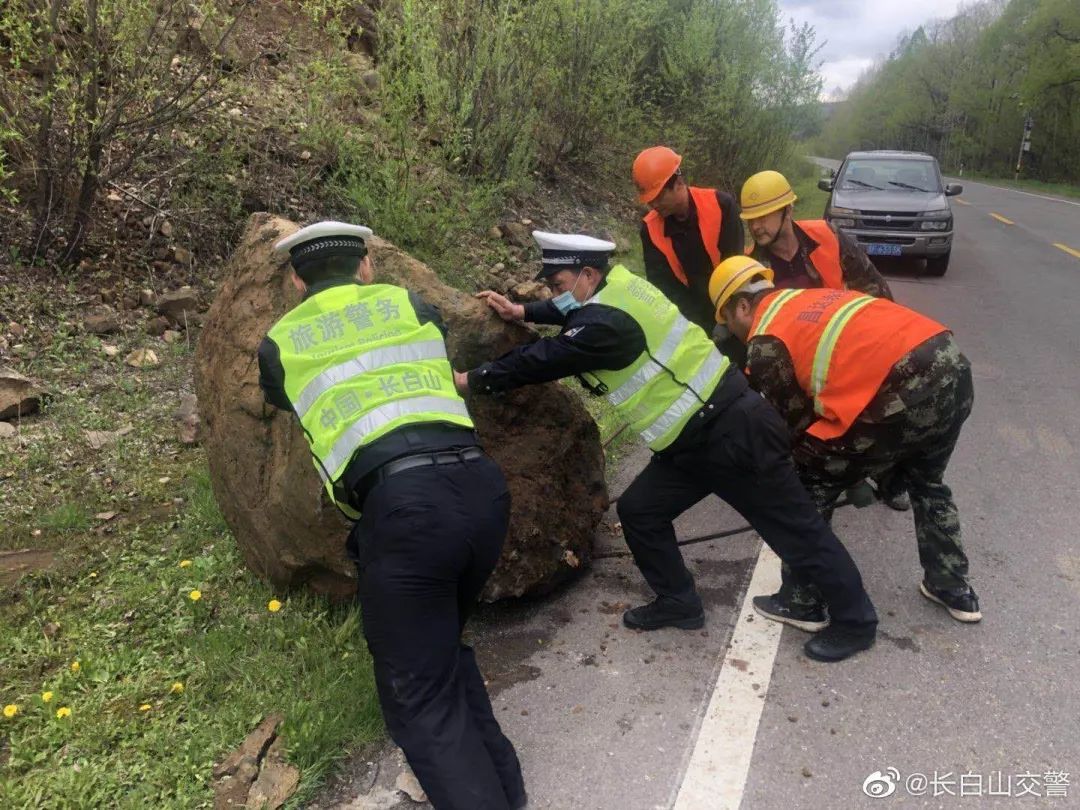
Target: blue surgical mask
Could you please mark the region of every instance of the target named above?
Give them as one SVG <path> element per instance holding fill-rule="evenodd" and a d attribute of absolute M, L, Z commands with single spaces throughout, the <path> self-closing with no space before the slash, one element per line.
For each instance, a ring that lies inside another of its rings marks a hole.
<path fill-rule="evenodd" d="M 581 308 L 582 303 L 575 298 L 573 294 L 583 274 L 579 273 L 571 291 L 565 291 L 556 296 L 552 297 L 551 301 L 564 317 L 571 311 Z"/>

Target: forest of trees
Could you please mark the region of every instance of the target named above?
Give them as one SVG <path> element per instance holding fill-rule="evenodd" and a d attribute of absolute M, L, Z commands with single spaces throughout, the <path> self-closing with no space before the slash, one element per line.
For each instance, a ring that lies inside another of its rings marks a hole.
<path fill-rule="evenodd" d="M 952 19 L 927 25 L 902 38 L 889 58 L 863 76 L 830 118 L 815 148 L 837 159 L 852 149 L 899 148 L 933 153 L 948 171 L 969 170 L 995 175 L 1011 175 L 1016 165 L 1026 118 L 1032 121 L 1031 147 L 1023 162 L 1023 177 L 1056 182 L 1080 181 L 1080 3 L 1075 0 L 988 0 L 966 7 Z"/>

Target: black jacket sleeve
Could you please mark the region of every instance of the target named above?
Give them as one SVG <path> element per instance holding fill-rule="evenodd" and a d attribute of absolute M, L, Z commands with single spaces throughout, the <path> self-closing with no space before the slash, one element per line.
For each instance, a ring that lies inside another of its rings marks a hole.
<path fill-rule="evenodd" d="M 292 405 L 284 389 L 284 370 L 280 361 L 280 350 L 276 343 L 267 336 L 261 342 L 258 351 L 259 375 L 259 384 L 264 394 L 265 401 L 277 408 L 284 410 L 292 410 Z"/>
<path fill-rule="evenodd" d="M 550 300 L 535 302 L 530 302 L 523 305 L 525 312 L 524 319 L 526 322 L 549 325 L 564 325 L 566 318 Z"/>
<path fill-rule="evenodd" d="M 558 336 L 540 339 L 533 343 L 517 347 L 504 355 L 469 372 L 469 389 L 481 393 L 496 393 L 525 385 L 541 383 L 598 370 L 623 368 L 631 364 L 646 349 L 645 336 L 639 325 L 626 313 L 608 306 L 592 304 L 569 313 L 563 330 Z"/>
<path fill-rule="evenodd" d="M 428 303 L 416 293 L 408 290 L 409 301 L 417 315 L 418 319 L 421 324 L 432 323 L 439 329 L 445 339 L 449 331 L 448 330 L 441 316 L 439 309 L 434 305 Z"/>
<path fill-rule="evenodd" d="M 739 207 L 734 196 L 729 193 L 717 190 L 716 194 L 722 213 L 722 224 L 718 247 L 722 259 L 744 254 L 745 240 L 742 222 L 739 216 Z"/>

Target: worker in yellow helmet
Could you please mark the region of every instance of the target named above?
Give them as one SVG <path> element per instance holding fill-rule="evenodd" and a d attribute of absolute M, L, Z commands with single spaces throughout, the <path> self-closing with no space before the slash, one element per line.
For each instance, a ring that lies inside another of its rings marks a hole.
<path fill-rule="evenodd" d="M 747 375 L 751 385 L 784 416 L 794 437 L 793 454 L 803 484 L 827 517 L 843 489 L 865 478 L 899 470 L 910 485 L 920 559 L 925 573 L 919 591 L 960 622 L 977 622 L 981 617 L 978 598 L 967 580 L 968 560 L 961 543 L 958 511 L 942 477 L 974 400 L 971 368 L 947 327 L 896 303 L 850 291 L 825 289 L 777 290 L 772 270 L 745 256 L 723 261 L 714 272 L 709 286 L 718 321 L 722 320 L 736 337 L 748 343 Z M 783 588 L 774 596 L 754 598 L 754 608 L 763 615 L 801 627 L 825 617 L 821 599 L 786 568 Z"/>
<path fill-rule="evenodd" d="M 777 288 L 827 288 L 852 290 L 879 298 L 894 299 L 887 282 L 854 237 L 842 231 L 837 232 L 824 220 L 795 220 L 791 214 L 797 197 L 785 176 L 777 171 L 768 170 L 756 173 L 746 180 L 741 191 L 741 218 L 745 220 L 755 244 L 751 256 L 761 264 L 772 269 Z M 911 506 L 901 477 L 886 476 L 878 485 L 878 498 L 897 511 L 906 511 Z"/>

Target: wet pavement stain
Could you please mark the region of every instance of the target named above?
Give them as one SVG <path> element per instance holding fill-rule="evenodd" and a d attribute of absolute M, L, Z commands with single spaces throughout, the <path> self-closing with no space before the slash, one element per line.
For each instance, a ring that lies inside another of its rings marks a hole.
<path fill-rule="evenodd" d="M 921 647 L 914 639 L 908 636 L 895 636 L 883 630 L 879 630 L 879 635 L 896 646 L 899 649 L 916 653 L 921 652 Z"/>

